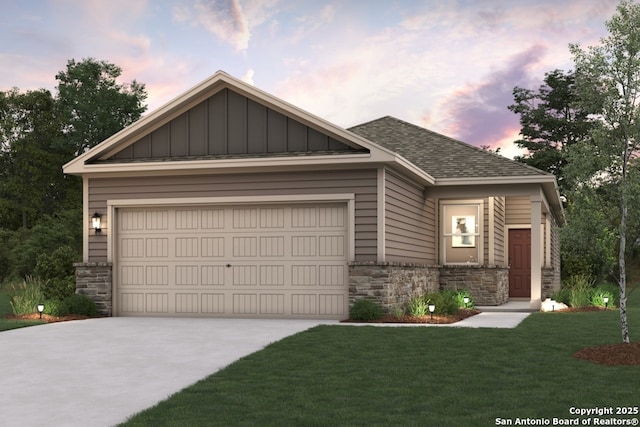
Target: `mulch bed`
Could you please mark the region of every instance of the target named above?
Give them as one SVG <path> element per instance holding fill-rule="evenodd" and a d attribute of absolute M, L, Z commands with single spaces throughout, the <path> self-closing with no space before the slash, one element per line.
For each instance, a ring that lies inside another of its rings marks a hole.
<path fill-rule="evenodd" d="M 628 366 L 636 366 L 640 365 L 640 342 L 633 342 L 631 343 L 623 343 L 608 345 L 585 348 L 574 353 L 573 357 L 602 365 L 613 366 L 627 365 Z"/>
<path fill-rule="evenodd" d="M 5 319 L 14 320 L 41 320 L 47 323 L 61 322 L 65 321 L 80 320 L 84 320 L 90 318 L 86 316 L 76 315 L 71 315 L 60 317 L 53 316 L 46 314 L 42 314 L 42 319 L 38 313 L 30 313 L 32 314 L 14 315 L 9 315 L 4 317 Z"/>
<path fill-rule="evenodd" d="M 433 324 L 450 324 L 455 323 L 472 316 L 481 313 L 477 310 L 465 309 L 460 309 L 456 315 L 446 316 L 434 315 L 432 319 L 430 315 L 422 316 L 405 315 L 402 317 L 397 317 L 390 315 L 386 315 L 377 320 L 365 323 L 404 323 Z M 347 320 L 343 322 L 356 323 L 363 323 L 360 321 Z"/>

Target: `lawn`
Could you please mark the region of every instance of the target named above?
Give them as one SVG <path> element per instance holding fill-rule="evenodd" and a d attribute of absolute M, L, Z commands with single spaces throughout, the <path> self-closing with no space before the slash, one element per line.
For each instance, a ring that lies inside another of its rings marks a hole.
<path fill-rule="evenodd" d="M 553 418 L 576 419 L 570 408 L 639 407 L 640 401 L 637 391 L 640 383 L 640 366 L 607 367 L 572 358 L 572 353 L 584 347 L 620 342 L 619 311 L 572 313 L 534 313 L 514 330 L 419 327 L 321 326 L 285 339 L 234 363 L 225 369 L 176 394 L 160 404 L 133 417 L 122 426 L 338 426 L 477 426 L 500 425 L 500 418 L 517 424 L 517 418 L 545 418 L 553 426 Z M 632 340 L 640 342 L 640 291 L 636 291 L 629 302 L 629 316 Z"/>

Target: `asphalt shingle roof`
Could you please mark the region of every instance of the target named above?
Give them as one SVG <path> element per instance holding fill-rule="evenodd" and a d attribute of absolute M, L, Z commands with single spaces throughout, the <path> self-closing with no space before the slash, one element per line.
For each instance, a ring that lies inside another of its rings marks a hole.
<path fill-rule="evenodd" d="M 449 178 L 544 176 L 549 174 L 545 172 L 493 153 L 389 116 L 387 116 L 347 129 L 352 132 L 397 153 L 436 179 Z"/>

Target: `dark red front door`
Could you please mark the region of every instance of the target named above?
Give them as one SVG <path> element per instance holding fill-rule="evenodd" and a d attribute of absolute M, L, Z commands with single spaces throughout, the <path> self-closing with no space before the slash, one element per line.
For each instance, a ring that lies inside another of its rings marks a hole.
<path fill-rule="evenodd" d="M 509 297 L 530 297 L 531 293 L 531 233 L 530 229 L 511 229 L 509 232 L 509 262 L 510 266 L 509 279 Z"/>

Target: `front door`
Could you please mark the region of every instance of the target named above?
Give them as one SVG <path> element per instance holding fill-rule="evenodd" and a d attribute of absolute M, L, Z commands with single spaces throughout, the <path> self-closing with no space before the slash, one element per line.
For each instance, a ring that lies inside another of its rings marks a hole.
<path fill-rule="evenodd" d="M 526 298 L 531 296 L 531 229 L 509 229 L 509 263 L 510 267 L 509 276 L 509 296 L 516 298 Z"/>

